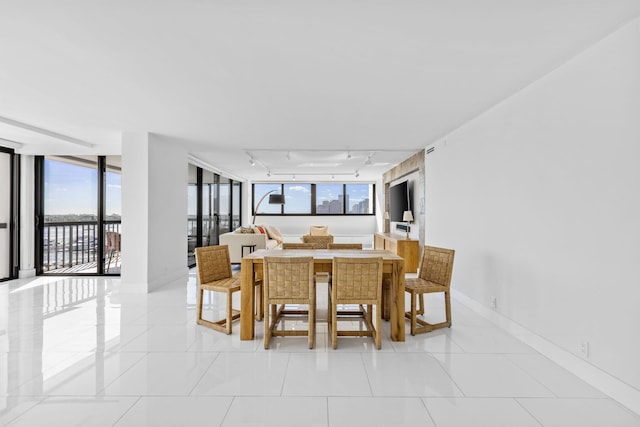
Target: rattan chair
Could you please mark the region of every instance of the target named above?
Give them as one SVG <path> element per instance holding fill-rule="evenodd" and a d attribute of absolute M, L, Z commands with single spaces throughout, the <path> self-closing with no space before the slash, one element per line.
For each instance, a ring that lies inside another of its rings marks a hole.
<path fill-rule="evenodd" d="M 316 249 L 327 249 L 329 244 L 333 242 L 334 238 L 333 235 L 320 236 L 312 235 L 303 235 L 302 237 L 304 243 L 313 243 Z"/>
<path fill-rule="evenodd" d="M 308 336 L 308 347 L 313 349 L 315 342 L 316 291 L 314 277 L 314 264 L 313 257 L 264 257 L 264 348 L 269 349 L 271 336 Z M 278 322 L 290 315 L 298 317 L 308 315 L 308 330 L 278 330 Z M 295 310 L 286 308 L 286 304 L 308 304 L 308 310 Z"/>
<path fill-rule="evenodd" d="M 315 249 L 315 244 L 313 243 L 282 243 L 282 249 Z"/>
<path fill-rule="evenodd" d="M 113 258 L 116 258 L 115 265 L 118 266 L 119 264 L 118 260 L 120 255 L 121 247 L 121 233 L 111 231 L 105 233 L 105 238 L 106 242 L 105 253 L 107 259 L 105 271 L 109 272 Z"/>
<path fill-rule="evenodd" d="M 451 327 L 450 285 L 455 251 L 454 250 L 428 246 L 424 246 L 421 261 L 419 268 L 419 273 L 417 278 L 407 278 L 405 281 L 405 291 L 411 294 L 411 310 L 404 315 L 411 321 L 411 335 L 428 332 L 445 327 Z M 424 314 L 424 293 L 444 292 L 445 302 L 445 309 L 446 321 L 435 324 L 431 324 L 416 316 Z M 416 307 L 416 300 L 419 299 L 419 308 Z"/>
<path fill-rule="evenodd" d="M 229 253 L 227 245 L 220 245 L 195 248 L 195 254 L 198 278 L 197 297 L 197 323 L 204 326 L 229 334 L 232 334 L 232 322 L 240 317 L 240 311 L 232 308 L 232 294 L 240 290 L 241 281 L 240 277 L 232 274 Z M 204 291 L 211 291 L 225 293 L 227 297 L 226 306 L 226 318 L 216 321 L 211 321 L 203 319 L 202 315 L 203 307 L 203 295 Z M 256 298 L 258 302 L 261 300 L 261 295 L 262 281 L 255 281 L 254 284 L 257 294 Z M 259 320 L 262 316 L 262 306 L 256 306 L 257 316 Z"/>
<path fill-rule="evenodd" d="M 372 336 L 377 349 L 381 349 L 381 305 L 383 261 L 382 257 L 362 258 L 335 257 L 333 261 L 332 274 L 332 279 L 329 285 L 329 320 L 328 324 L 333 348 L 337 349 L 337 336 Z M 338 330 L 338 324 L 340 317 L 351 316 L 364 317 L 367 330 Z M 338 304 L 358 305 L 359 310 L 344 310 L 338 311 Z M 375 313 L 375 326 L 373 308 L 374 304 L 376 306 Z"/>
<path fill-rule="evenodd" d="M 363 248 L 361 243 L 331 243 L 329 244 L 328 245 L 328 249 L 347 250 L 362 250 Z"/>

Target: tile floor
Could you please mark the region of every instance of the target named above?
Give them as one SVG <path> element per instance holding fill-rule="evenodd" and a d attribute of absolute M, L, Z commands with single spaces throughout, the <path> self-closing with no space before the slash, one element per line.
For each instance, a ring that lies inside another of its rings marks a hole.
<path fill-rule="evenodd" d="M 195 324 L 195 274 L 192 270 L 188 285 L 170 286 L 147 295 L 125 294 L 118 278 L 42 277 L 0 283 L 0 425 L 21 426 L 175 426 L 196 425 L 219 426 L 560 426 L 640 426 L 639 417 L 454 300 L 452 328 L 412 337 L 408 334 L 406 342 L 390 342 L 386 323 L 382 351 L 374 350 L 370 338 L 340 338 L 338 351 L 328 347 L 326 322 L 319 322 L 315 350 L 306 349 L 306 337 L 274 337 L 270 351 L 262 347 L 262 323 L 257 326 L 257 341 L 239 341 L 238 324 L 230 337 Z M 318 318 L 326 320 L 326 293 L 319 289 Z M 442 301 L 437 296 L 426 301 L 431 313 L 440 313 Z M 207 315 L 217 315 L 221 310 L 217 297 L 209 300 Z"/>

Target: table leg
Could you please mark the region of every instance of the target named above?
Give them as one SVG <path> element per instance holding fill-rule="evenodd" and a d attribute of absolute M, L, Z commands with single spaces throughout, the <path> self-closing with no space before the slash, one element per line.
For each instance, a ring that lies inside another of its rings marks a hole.
<path fill-rule="evenodd" d="M 241 262 L 241 305 L 240 328 L 240 340 L 253 340 L 254 338 L 254 282 L 254 267 L 253 260 L 243 258 Z"/>

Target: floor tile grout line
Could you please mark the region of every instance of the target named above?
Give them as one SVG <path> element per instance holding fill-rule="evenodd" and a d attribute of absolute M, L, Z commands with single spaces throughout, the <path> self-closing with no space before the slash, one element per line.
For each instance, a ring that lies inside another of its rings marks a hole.
<path fill-rule="evenodd" d="M 137 398 L 130 407 L 126 410 L 124 412 L 112 425 L 112 427 L 115 427 L 131 410 L 141 401 L 143 397 L 142 396 L 138 396 L 138 400 Z"/>
<path fill-rule="evenodd" d="M 527 413 L 539 424 L 543 427 L 544 427 L 544 424 L 530 411 L 523 405 L 519 398 L 514 397 L 513 400 Z"/>

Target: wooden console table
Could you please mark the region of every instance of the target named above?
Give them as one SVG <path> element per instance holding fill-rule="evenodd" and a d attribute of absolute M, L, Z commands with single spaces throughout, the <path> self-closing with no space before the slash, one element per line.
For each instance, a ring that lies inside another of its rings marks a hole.
<path fill-rule="evenodd" d="M 405 261 L 405 272 L 409 273 L 413 273 L 417 272 L 419 261 L 420 249 L 418 240 L 406 239 L 403 235 L 390 233 L 374 233 L 374 249 L 379 250 L 388 250 L 402 257 Z"/>

